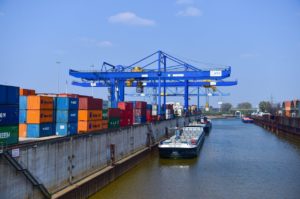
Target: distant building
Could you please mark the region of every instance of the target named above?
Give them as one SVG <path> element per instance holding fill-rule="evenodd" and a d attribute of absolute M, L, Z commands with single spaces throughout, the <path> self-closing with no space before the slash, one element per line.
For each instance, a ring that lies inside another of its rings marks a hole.
<path fill-rule="evenodd" d="M 300 117 L 300 100 L 292 100 L 290 101 L 286 101 L 282 103 L 282 115 L 288 117 Z"/>

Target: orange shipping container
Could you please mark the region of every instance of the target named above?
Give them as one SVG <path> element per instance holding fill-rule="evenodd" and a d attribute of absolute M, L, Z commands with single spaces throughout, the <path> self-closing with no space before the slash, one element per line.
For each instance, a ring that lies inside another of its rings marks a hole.
<path fill-rule="evenodd" d="M 27 124 L 19 124 L 19 137 L 25 138 L 26 136 L 27 138 Z"/>
<path fill-rule="evenodd" d="M 108 125 L 104 125 L 103 127 L 102 125 L 102 129 L 108 129 Z"/>
<path fill-rule="evenodd" d="M 51 110 L 28 110 L 27 113 L 27 123 L 32 124 L 46 123 L 50 123 L 53 122 L 53 111 Z"/>
<path fill-rule="evenodd" d="M 28 96 L 27 101 L 27 109 L 35 110 L 44 109 L 53 109 L 53 99 L 52 97 L 42 96 Z"/>
<path fill-rule="evenodd" d="M 35 95 L 35 90 L 28 89 L 24 89 L 20 88 L 19 94 L 21 95 L 19 96 L 24 96 Z"/>
<path fill-rule="evenodd" d="M 79 110 L 78 113 L 78 121 L 97 121 L 102 120 L 102 111 L 100 110 Z"/>
<path fill-rule="evenodd" d="M 102 121 L 79 121 L 78 124 L 78 133 L 82 133 L 92 131 L 101 130 L 102 128 Z"/>
<path fill-rule="evenodd" d="M 108 125 L 108 120 L 102 120 L 102 125 Z"/>
<path fill-rule="evenodd" d="M 102 120 L 102 129 L 107 129 L 108 127 L 108 120 Z"/>

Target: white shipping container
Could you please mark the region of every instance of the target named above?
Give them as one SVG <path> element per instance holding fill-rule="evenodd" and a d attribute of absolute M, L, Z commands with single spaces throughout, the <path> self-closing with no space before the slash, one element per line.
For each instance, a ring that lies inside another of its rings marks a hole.
<path fill-rule="evenodd" d="M 159 107 L 155 104 L 152 105 L 152 110 L 157 110 L 157 107 Z"/>
<path fill-rule="evenodd" d="M 156 110 L 152 110 L 152 115 L 157 115 L 158 111 Z"/>

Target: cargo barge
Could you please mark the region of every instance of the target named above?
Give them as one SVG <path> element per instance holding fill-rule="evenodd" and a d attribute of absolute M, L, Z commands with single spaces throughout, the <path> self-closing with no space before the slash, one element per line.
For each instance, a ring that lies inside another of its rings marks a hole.
<path fill-rule="evenodd" d="M 205 137 L 205 135 L 203 127 L 197 126 L 187 126 L 176 130 L 175 135 L 171 137 L 171 138 L 161 142 L 158 147 L 159 149 L 159 153 L 160 157 L 165 158 L 192 158 L 198 156 L 199 151 L 204 141 Z"/>
<path fill-rule="evenodd" d="M 190 127 L 202 127 L 206 135 L 208 135 L 210 132 L 212 128 L 212 124 L 211 120 L 207 119 L 207 117 L 203 117 L 201 118 L 196 120 L 189 124 Z"/>
<path fill-rule="evenodd" d="M 247 117 L 243 117 L 242 120 L 242 122 L 247 123 L 253 123 L 254 122 L 252 118 Z"/>

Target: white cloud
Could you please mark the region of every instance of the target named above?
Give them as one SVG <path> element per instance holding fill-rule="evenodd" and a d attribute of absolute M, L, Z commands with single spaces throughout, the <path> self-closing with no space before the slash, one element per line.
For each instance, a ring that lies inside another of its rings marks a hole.
<path fill-rule="evenodd" d="M 142 26 L 153 26 L 156 24 L 154 20 L 153 20 L 142 18 L 136 15 L 135 13 L 131 12 L 122 12 L 124 13 L 119 13 L 115 15 L 109 17 L 108 20 L 111 23 L 117 23 L 129 25 Z"/>
<path fill-rule="evenodd" d="M 180 5 L 193 4 L 194 2 L 194 0 L 176 0 L 176 4 Z"/>
<path fill-rule="evenodd" d="M 188 7 L 184 10 L 179 11 L 177 14 L 179 16 L 192 16 L 190 17 L 202 16 L 203 14 L 201 10 L 195 7 L 190 6 Z"/>
<path fill-rule="evenodd" d="M 104 47 L 109 47 L 113 46 L 112 42 L 111 42 L 107 40 L 101 41 L 91 38 L 86 37 L 83 37 L 79 38 L 79 40 L 87 45 L 91 46 Z"/>
<path fill-rule="evenodd" d="M 112 42 L 108 41 L 101 41 L 97 43 L 97 46 L 102 47 L 111 47 L 112 46 Z"/>

